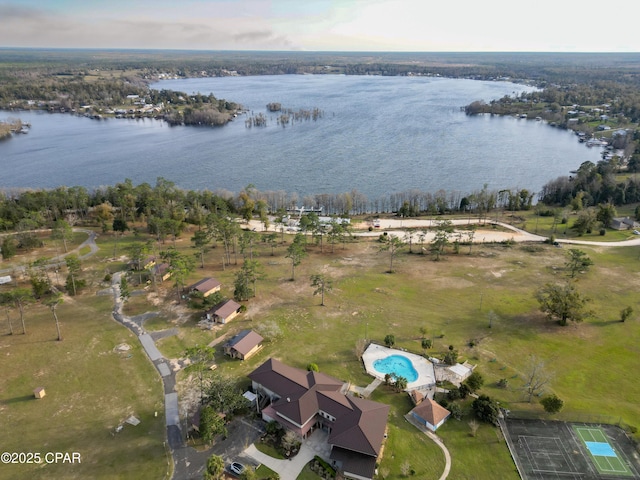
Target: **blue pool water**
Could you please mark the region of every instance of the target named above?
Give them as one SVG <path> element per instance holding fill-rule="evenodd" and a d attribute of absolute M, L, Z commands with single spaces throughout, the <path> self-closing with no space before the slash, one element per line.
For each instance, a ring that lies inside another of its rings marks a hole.
<path fill-rule="evenodd" d="M 585 441 L 585 443 L 592 455 L 597 456 L 613 457 L 617 457 L 617 455 L 613 449 L 608 443 L 604 442 L 589 442 Z"/>
<path fill-rule="evenodd" d="M 409 359 L 400 355 L 390 355 L 390 356 L 374 361 L 373 366 L 376 371 L 383 374 L 390 374 L 395 377 L 403 376 L 410 383 L 416 381 L 418 378 L 418 374 Z"/>

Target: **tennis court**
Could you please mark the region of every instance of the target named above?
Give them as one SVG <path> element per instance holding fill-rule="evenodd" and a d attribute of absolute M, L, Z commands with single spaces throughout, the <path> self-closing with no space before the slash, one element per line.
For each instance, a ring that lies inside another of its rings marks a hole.
<path fill-rule="evenodd" d="M 634 446 L 619 427 L 608 425 L 576 424 L 554 421 L 505 418 L 501 424 L 514 461 L 523 480 L 551 480 L 564 479 L 581 480 L 585 479 L 600 480 L 621 480 L 640 479 L 640 468 Z"/>
<path fill-rule="evenodd" d="M 576 426 L 574 424 L 573 428 L 579 438 L 585 445 L 597 469 L 602 474 L 613 475 L 622 475 L 626 477 L 632 476 L 630 471 L 622 460 L 618 456 L 615 450 L 611 445 L 606 435 L 602 429 L 598 427 Z"/>

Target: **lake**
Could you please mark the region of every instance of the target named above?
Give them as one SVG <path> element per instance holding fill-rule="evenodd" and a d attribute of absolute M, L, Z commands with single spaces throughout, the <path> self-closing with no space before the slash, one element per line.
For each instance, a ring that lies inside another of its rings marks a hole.
<path fill-rule="evenodd" d="M 588 149 L 571 133 L 531 120 L 485 116 L 468 117 L 459 108 L 477 99 L 489 101 L 530 88 L 510 83 L 422 77 L 338 76 L 332 75 L 289 75 L 273 76 L 201 78 L 160 81 L 151 87 L 210 94 L 240 103 L 249 111 L 223 127 L 171 127 L 159 120 L 110 119 L 99 121 L 71 115 L 34 112 L 0 112 L 0 118 L 17 117 L 32 124 L 31 132 L 0 143 L 0 187 L 52 188 L 60 185 L 94 187 L 114 184 L 129 178 L 135 183 L 155 183 L 157 177 L 169 178 L 182 188 L 238 191 L 252 183 L 260 190 L 280 190 L 301 195 L 345 192 L 356 189 L 371 199 L 411 189 L 434 192 L 441 189 L 468 193 L 488 185 L 490 189 L 521 188 L 537 191 L 548 181 L 577 168 L 584 161 L 598 162 L 600 149 Z M 277 125 L 277 114 L 266 112 L 266 103 L 277 102 L 292 110 L 320 108 L 324 115 L 319 120 L 299 121 L 284 127 Z M 267 116 L 267 127 L 246 128 L 245 119 L 260 112 Z"/>

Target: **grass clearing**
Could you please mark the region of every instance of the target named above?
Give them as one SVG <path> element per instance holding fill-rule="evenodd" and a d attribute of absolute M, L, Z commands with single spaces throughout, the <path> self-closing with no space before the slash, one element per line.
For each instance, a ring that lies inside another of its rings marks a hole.
<path fill-rule="evenodd" d="M 160 315 L 144 322 L 149 331 L 178 328 L 178 334 L 158 341 L 157 346 L 166 358 L 180 358 L 186 348 L 251 328 L 265 335 L 264 349 L 244 363 L 224 356 L 218 347 L 216 372 L 247 382 L 246 375 L 271 356 L 302 369 L 312 361 L 325 373 L 361 386 L 372 382 L 355 353 L 356 341 L 366 338 L 381 344 L 386 334 L 395 334 L 396 346 L 421 354 L 421 327 L 434 342 L 427 354 L 441 358 L 452 344 L 462 358 L 476 364 L 486 383 L 481 391 L 500 401 L 503 407 L 545 417 L 537 397 L 529 404 L 523 395 L 524 375 L 529 354 L 545 360 L 554 377 L 546 393 L 555 393 L 565 401 L 565 409 L 556 418 L 568 420 L 586 414 L 610 414 L 628 425 L 640 426 L 640 417 L 635 400 L 640 397 L 640 385 L 625 372 L 635 371 L 640 332 L 637 313 L 625 323 L 619 322 L 619 310 L 631 304 L 635 309 L 640 277 L 636 267 L 640 260 L 639 249 L 578 246 L 595 262 L 589 271 L 578 276 L 578 288 L 589 297 L 594 315 L 581 324 L 561 327 L 541 316 L 532 293 L 545 282 L 564 282 L 567 278 L 563 268 L 567 249 L 548 245 L 490 244 L 474 246 L 470 256 L 466 246 L 459 255 L 448 254 L 438 263 L 428 255 L 400 253 L 394 262 L 396 273 L 388 274 L 389 257 L 373 239 L 362 239 L 321 253 L 318 246 L 308 246 L 309 255 L 296 270 L 296 280 L 291 282 L 291 263 L 284 257 L 287 244 L 277 246 L 273 257 L 269 246 L 258 243 L 253 255 L 263 266 L 265 278 L 257 282 L 257 296 L 246 303 L 247 311 L 228 324 L 209 331 L 198 328 L 199 313 L 177 303 L 171 280 L 142 295 L 132 297 L 125 310 L 129 316 L 155 310 Z M 35 344 L 47 354 L 30 355 L 35 346 L 21 343 L 20 335 L 0 337 L 0 368 L 11 373 L 0 380 L 0 405 L 3 415 L 11 410 L 10 431 L 27 430 L 26 440 L 46 439 L 47 447 L 81 446 L 101 452 L 93 468 L 79 472 L 55 470 L 55 478 L 102 478 L 117 478 L 161 478 L 167 463 L 162 445 L 164 430 L 155 427 L 153 412 L 162 412 L 162 389 L 157 373 L 144 357 L 134 336 L 110 319 L 112 298 L 87 295 L 65 301 L 59 308 L 64 342 L 55 342 L 55 328 L 48 308 L 29 306 L 26 341 L 44 334 Z M 403 419 L 411 407 L 408 397 L 379 387 L 371 399 L 390 404 L 389 433 L 381 466 L 389 479 L 401 479 L 403 463 L 408 460 L 418 478 L 438 478 L 444 467 L 444 457 L 437 446 Z M 507 450 L 494 428 L 482 424 L 475 438 L 470 437 L 467 417 L 461 421 L 449 420 L 438 432 L 453 455 L 452 478 L 501 478 L 518 478 Z M 118 257 L 112 257 L 116 239 L 108 234 L 99 236 L 100 253 L 82 265 L 97 279 L 125 267 L 127 246 L 137 239 L 130 233 L 117 240 Z M 241 261 L 221 269 L 219 247 L 205 254 L 205 269 L 197 268 L 186 281 L 187 285 L 209 275 L 223 282 L 223 294 L 231 298 L 235 273 Z M 57 402 L 57 410 L 64 410 L 60 394 L 71 407 L 73 419 L 60 413 L 45 434 L 37 426 L 52 423 L 24 407 Z M 326 293 L 324 308 L 310 285 L 310 274 L 325 273 L 333 279 L 333 290 Z M 115 438 L 108 432 L 131 412 L 143 420 L 141 426 L 127 428 Z M 56 346 L 74 345 L 69 362 L 55 363 Z M 108 354 L 118 342 L 132 344 L 131 357 Z M 24 473 L 39 478 L 54 471 L 50 468 L 12 471 L 13 476 Z M 40 401 L 26 399 L 42 383 L 48 395 Z M 177 243 L 179 249 L 193 254 L 186 231 Z M 133 458 L 137 448 L 145 454 L 140 466 Z M 7 446 L 14 450 L 24 444 L 14 438 Z M 73 440 L 66 433 L 76 421 L 87 428 L 73 427 Z M 36 382 L 47 374 L 53 379 L 52 383 Z M 483 466 L 486 458 L 496 458 L 495 465 Z M 501 378 L 509 380 L 506 388 L 497 388 Z M 120 459 L 119 439 L 123 439 L 123 464 Z M 51 384 L 66 386 L 59 395 Z M 105 343 L 109 345 L 99 350 L 91 345 Z M 96 405 L 109 405 L 98 412 Z"/>
<path fill-rule="evenodd" d="M 55 325 L 48 308 L 35 305 L 28 307 L 25 316 L 27 335 L 0 336 L 0 368 L 3 372 L 0 382 L 0 409 L 3 419 L 3 428 L 9 432 L 20 432 L 20 435 L 5 435 L 2 450 L 20 452 L 79 452 L 83 462 L 79 464 L 3 465 L 0 478 L 58 478 L 62 479 L 163 478 L 168 469 L 167 456 L 164 445 L 164 409 L 161 383 L 157 373 L 143 352 L 137 338 L 111 318 L 111 298 L 89 295 L 70 299 L 58 308 L 63 340 L 56 341 Z M 113 432 L 129 415 L 134 415 L 142 421 L 137 427 L 126 425 L 120 433 Z M 46 397 L 34 399 L 33 389 L 37 387 L 45 387 Z M 124 343 L 131 347 L 126 356 L 117 352 L 115 347 Z"/>
<path fill-rule="evenodd" d="M 317 474 L 311 470 L 311 469 L 308 463 L 302 471 L 298 476 L 296 480 L 318 480 L 322 478 Z"/>

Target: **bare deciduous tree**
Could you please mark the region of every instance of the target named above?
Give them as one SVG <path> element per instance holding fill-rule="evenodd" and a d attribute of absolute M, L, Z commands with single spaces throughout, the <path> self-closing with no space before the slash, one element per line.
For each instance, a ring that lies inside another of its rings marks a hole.
<path fill-rule="evenodd" d="M 400 466 L 400 470 L 403 476 L 408 476 L 411 470 L 411 466 L 408 460 L 404 460 Z"/>
<path fill-rule="evenodd" d="M 363 355 L 367 345 L 367 343 L 366 339 L 360 338 L 356 341 L 355 347 L 355 351 L 356 355 L 359 360 L 361 359 Z"/>
<path fill-rule="evenodd" d="M 525 384 L 523 389 L 530 403 L 534 395 L 536 396 L 543 392 L 544 387 L 548 385 L 553 378 L 553 374 L 546 369 L 546 362 L 543 360 L 533 355 L 530 355 L 525 372 Z"/>
<path fill-rule="evenodd" d="M 480 425 L 479 422 L 474 419 L 473 419 L 468 422 L 468 425 L 470 429 L 470 436 L 475 437 L 476 437 L 477 433 L 477 431 Z"/>

